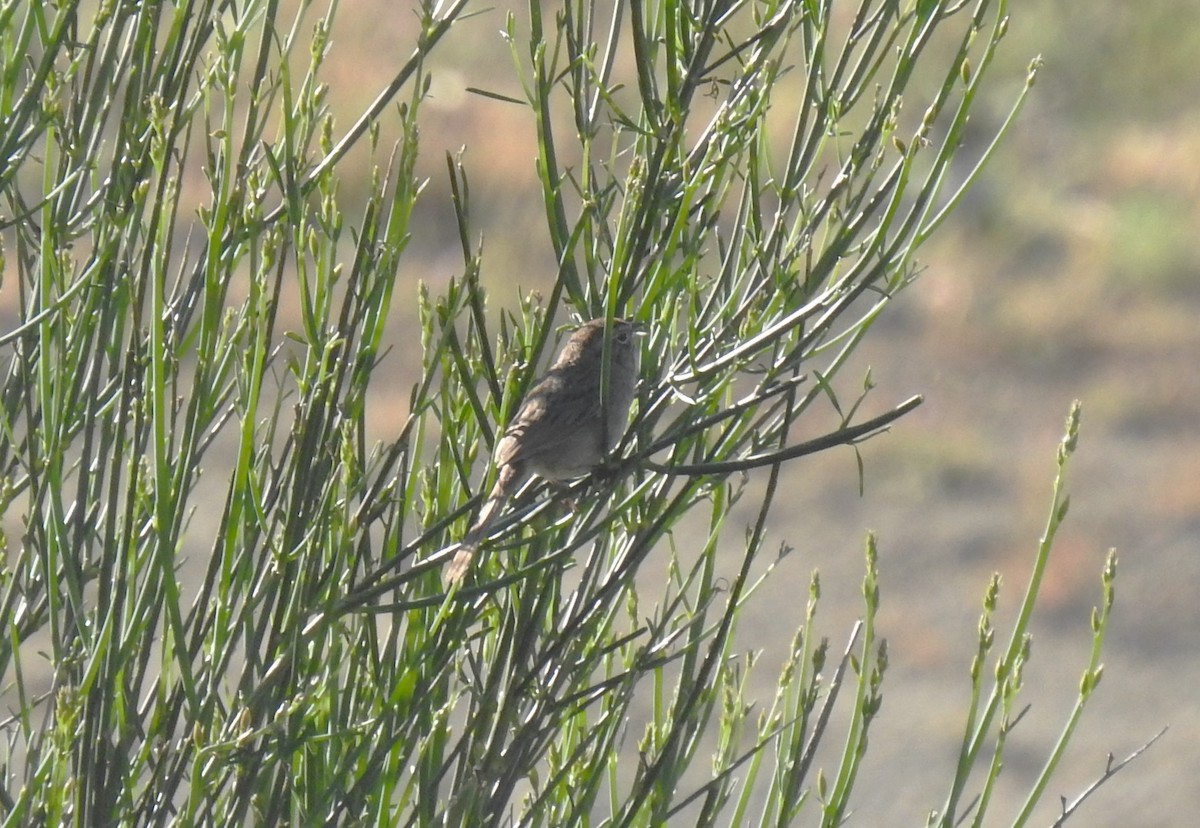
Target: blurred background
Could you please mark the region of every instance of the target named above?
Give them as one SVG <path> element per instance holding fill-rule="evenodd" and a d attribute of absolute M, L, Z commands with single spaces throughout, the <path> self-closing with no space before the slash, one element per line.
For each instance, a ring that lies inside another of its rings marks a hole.
<path fill-rule="evenodd" d="M 1070 800 L 1102 773 L 1109 752 L 1122 759 L 1169 726 L 1166 736 L 1090 798 L 1072 824 L 1093 826 L 1182 825 L 1200 810 L 1200 712 L 1195 688 L 1200 680 L 1200 430 L 1196 429 L 1200 387 L 1200 8 L 1192 3 L 1041 2 L 1014 5 L 1011 29 L 976 122 L 980 150 L 1006 115 L 1036 54 L 1046 61 L 1020 121 L 963 205 L 920 252 L 923 274 L 884 315 L 859 352 L 860 372 L 871 369 L 879 409 L 919 392 L 927 402 L 884 436 L 864 444 L 865 490 L 860 496 L 854 455 L 845 449 L 793 463 L 786 476 L 789 503 L 775 512 L 774 537 L 795 549 L 747 612 L 740 631 L 748 649 L 763 650 L 757 669 L 765 704 L 802 613 L 809 574 L 820 570 L 823 590 L 818 632 L 839 652 L 860 609 L 863 537 L 868 529 L 878 532 L 883 601 L 879 627 L 889 641 L 890 670 L 857 797 L 857 825 L 918 825 L 944 799 L 962 734 L 979 611 L 991 573 L 1003 576 L 997 627 L 1001 637 L 1020 600 L 1050 503 L 1056 449 L 1072 399 L 1083 401 L 1083 435 L 1068 477 L 1072 505 L 1044 583 L 1024 698 L 1033 706 L 1012 736 L 994 813 L 1015 814 L 1071 710 L 1091 646 L 1090 613 L 1101 597 L 1100 571 L 1109 548 L 1119 553 L 1116 606 L 1105 648 L 1105 673 L 1046 801 Z M 445 169 L 445 152 L 462 152 L 471 183 L 473 231 L 483 236 L 483 278 L 493 305 L 515 309 L 523 292 L 549 289 L 555 272 L 534 171 L 534 134 L 527 110 L 466 92 L 472 86 L 520 97 L 501 10 L 467 20 L 438 52 L 422 136 L 422 165 L 429 180 L 396 302 L 396 343 L 405 342 L 413 293 L 423 281 L 434 291 L 462 270 Z M 411 25 L 380 27 L 366 10 L 334 32 L 331 84 L 348 113 L 359 111 L 407 54 Z M 383 365 L 398 378 L 373 406 L 380 440 L 393 434 L 404 413 L 411 364 L 399 346 Z"/>
<path fill-rule="evenodd" d="M 1200 617 L 1200 439 L 1196 413 L 1200 395 L 1200 4 L 1036 1 L 1013 4 L 1010 33 L 975 121 L 976 157 L 1005 117 L 1036 54 L 1046 61 L 1020 121 L 964 204 L 920 252 L 921 277 L 884 315 L 857 355 L 859 375 L 869 367 L 877 386 L 864 417 L 919 393 L 927 402 L 887 434 L 864 445 L 865 491 L 860 494 L 855 456 L 846 448 L 793 463 L 786 476 L 788 502 L 774 514 L 773 537 L 795 549 L 749 608 L 739 633 L 761 656 L 756 671 L 765 705 L 803 609 L 810 572 L 820 570 L 823 588 L 818 632 L 839 652 L 861 607 L 864 534 L 878 532 L 883 603 L 878 625 L 889 641 L 890 669 L 856 801 L 856 825 L 918 825 L 944 800 L 961 739 L 982 598 L 993 571 L 1003 577 L 997 628 L 1000 641 L 1021 597 L 1050 503 L 1056 449 L 1072 399 L 1083 401 L 1083 435 L 1068 477 L 1072 506 L 1044 583 L 1024 697 L 1033 706 L 1012 735 L 994 813 L 1015 814 L 1071 710 L 1091 646 L 1090 612 L 1101 599 L 1100 570 L 1110 547 L 1118 551 L 1117 602 L 1105 649 L 1105 673 L 1046 801 L 1071 800 L 1103 772 L 1109 751 L 1121 760 L 1168 726 L 1166 736 L 1093 796 L 1071 824 L 1091 826 L 1183 825 L 1200 812 L 1200 711 L 1197 707 Z M 436 293 L 462 270 L 444 154 L 461 152 L 470 179 L 473 232 L 483 238 L 483 278 L 493 311 L 518 308 L 518 296 L 550 287 L 556 270 L 533 167 L 536 149 L 530 113 L 520 106 L 471 94 L 468 86 L 521 97 L 499 7 L 463 22 L 437 52 L 421 136 L 421 166 L 428 180 L 396 296 L 393 344 L 372 409 L 378 440 L 395 436 L 415 372 L 410 343 L 418 283 Z M 384 87 L 409 51 L 416 19 L 379 0 L 363 0 L 337 21 L 326 76 L 341 129 Z M 1054 811 L 1042 809 L 1037 823 L 1052 823 Z"/>

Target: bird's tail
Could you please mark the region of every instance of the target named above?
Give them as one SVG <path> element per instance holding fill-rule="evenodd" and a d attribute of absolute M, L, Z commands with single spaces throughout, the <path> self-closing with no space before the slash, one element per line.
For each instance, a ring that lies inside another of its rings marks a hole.
<path fill-rule="evenodd" d="M 451 562 L 445 568 L 442 578 L 443 586 L 449 589 L 461 583 L 469 569 L 478 547 L 477 542 L 469 545 L 464 544 L 455 555 Z"/>
<path fill-rule="evenodd" d="M 506 493 L 498 482 L 482 508 L 478 518 L 465 537 L 460 548 L 443 572 L 443 586 L 448 589 L 460 583 L 465 576 L 482 541 L 504 502 Z"/>

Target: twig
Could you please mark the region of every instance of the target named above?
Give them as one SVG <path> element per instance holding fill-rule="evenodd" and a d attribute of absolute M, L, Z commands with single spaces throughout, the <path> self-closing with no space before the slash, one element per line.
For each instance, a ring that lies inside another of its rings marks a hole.
<path fill-rule="evenodd" d="M 642 462 L 643 466 L 656 472 L 671 475 L 690 475 L 727 474 L 775 464 L 828 449 L 834 446 L 854 443 L 875 432 L 885 428 L 892 422 L 922 404 L 924 400 L 922 396 L 918 395 L 907 400 L 889 412 L 855 426 L 847 426 L 818 438 L 784 449 L 764 454 L 753 455 L 737 460 L 709 463 L 664 465 L 648 460 Z"/>
<path fill-rule="evenodd" d="M 1083 791 L 1074 801 L 1068 804 L 1065 797 L 1061 798 L 1063 811 L 1060 816 L 1053 824 L 1053 828 L 1063 825 L 1068 817 L 1077 809 L 1082 802 L 1127 765 L 1142 754 L 1164 735 L 1169 728 L 1164 726 L 1153 738 L 1122 760 L 1114 765 L 1114 758 L 1112 752 L 1108 754 L 1106 768 L 1103 774 Z"/>

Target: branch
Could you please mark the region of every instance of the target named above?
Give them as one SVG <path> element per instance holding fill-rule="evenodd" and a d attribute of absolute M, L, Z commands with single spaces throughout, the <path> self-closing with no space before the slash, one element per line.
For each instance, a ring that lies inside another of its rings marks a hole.
<path fill-rule="evenodd" d="M 643 461 L 642 466 L 663 474 L 692 476 L 714 474 L 727 474 L 775 464 L 822 451 L 835 446 L 855 443 L 879 431 L 884 430 L 895 420 L 911 411 L 924 402 L 923 396 L 918 395 L 910 398 L 889 412 L 855 426 L 846 426 L 823 436 L 788 448 L 763 454 L 752 455 L 738 460 L 695 464 L 678 464 L 667 466 L 648 460 Z"/>
<path fill-rule="evenodd" d="M 1062 812 L 1060 816 L 1053 824 L 1053 828 L 1057 828 L 1065 823 L 1067 819 L 1079 806 L 1087 798 L 1118 772 L 1148 749 L 1166 733 L 1169 728 L 1165 727 L 1150 740 L 1124 759 L 1114 765 L 1114 756 L 1109 752 L 1105 772 L 1081 793 L 1075 800 L 1068 805 L 1064 796 L 1062 799 Z"/>

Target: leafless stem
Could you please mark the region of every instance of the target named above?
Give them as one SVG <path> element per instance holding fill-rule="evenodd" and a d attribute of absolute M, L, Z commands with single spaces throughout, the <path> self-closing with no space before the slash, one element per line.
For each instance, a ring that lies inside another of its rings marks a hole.
<path fill-rule="evenodd" d="M 749 456 L 738 460 L 711 463 L 664 465 L 649 460 L 643 461 L 643 466 L 659 473 L 673 475 L 690 475 L 727 474 L 775 464 L 824 450 L 839 445 L 853 444 L 876 432 L 883 430 L 895 420 L 919 406 L 924 401 L 922 396 L 916 394 L 889 412 L 854 426 L 846 426 L 821 437 L 777 451 Z"/>
<path fill-rule="evenodd" d="M 1111 752 L 1108 754 L 1106 768 L 1102 775 L 1084 790 L 1075 800 L 1068 804 L 1065 797 L 1062 798 L 1062 812 L 1058 819 L 1053 823 L 1054 828 L 1061 826 L 1084 801 L 1101 786 L 1108 781 L 1118 772 L 1148 749 L 1166 733 L 1169 728 L 1163 727 L 1155 736 L 1124 759 L 1114 764 L 1114 758 Z"/>

